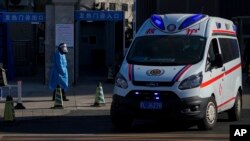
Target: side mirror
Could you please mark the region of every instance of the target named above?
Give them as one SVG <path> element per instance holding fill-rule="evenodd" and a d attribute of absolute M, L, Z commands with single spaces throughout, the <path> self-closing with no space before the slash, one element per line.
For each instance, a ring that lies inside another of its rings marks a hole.
<path fill-rule="evenodd" d="M 221 68 L 223 66 L 223 62 L 222 55 L 221 54 L 216 54 L 215 56 L 215 60 L 212 62 L 211 66 L 214 67 Z"/>

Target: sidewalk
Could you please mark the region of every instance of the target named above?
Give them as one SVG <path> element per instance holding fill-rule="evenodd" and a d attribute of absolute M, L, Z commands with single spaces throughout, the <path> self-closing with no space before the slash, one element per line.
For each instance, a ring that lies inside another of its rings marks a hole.
<path fill-rule="evenodd" d="M 69 101 L 64 101 L 63 105 L 64 109 L 51 109 L 54 105 L 54 101 L 52 101 L 52 92 L 47 85 L 42 84 L 42 82 L 35 80 L 22 80 L 22 97 L 23 105 L 27 108 L 23 110 L 15 110 L 15 115 L 17 118 L 20 117 L 33 118 L 38 117 L 57 116 L 69 114 L 71 111 L 80 110 L 109 110 L 112 99 L 113 84 L 102 83 L 105 99 L 106 104 L 102 107 L 97 107 L 91 106 L 94 104 L 96 89 L 98 82 L 94 81 L 85 82 L 74 86 L 70 86 L 66 94 Z M 4 114 L 4 110 L 5 98 L 8 93 L 8 88 L 3 86 L 3 98 L 0 102 L 0 119 L 1 121 Z M 17 99 L 17 89 L 13 88 L 11 91 L 11 94 L 16 102 Z M 9 82 L 9 84 L 14 85 L 17 83 L 15 82 Z"/>

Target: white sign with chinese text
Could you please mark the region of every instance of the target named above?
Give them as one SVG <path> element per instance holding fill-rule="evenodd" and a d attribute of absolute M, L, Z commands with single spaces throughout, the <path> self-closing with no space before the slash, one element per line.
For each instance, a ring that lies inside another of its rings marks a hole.
<path fill-rule="evenodd" d="M 74 47 L 74 24 L 56 24 L 56 46 L 57 46 L 61 43 L 66 43 L 68 47 Z"/>

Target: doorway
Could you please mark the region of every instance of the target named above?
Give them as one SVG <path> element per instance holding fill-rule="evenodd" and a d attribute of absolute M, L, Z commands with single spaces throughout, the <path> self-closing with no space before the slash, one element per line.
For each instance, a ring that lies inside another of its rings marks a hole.
<path fill-rule="evenodd" d="M 79 71 L 78 82 L 82 83 L 83 82 L 90 82 L 105 81 L 107 78 L 109 67 L 111 66 L 113 67 L 121 61 L 123 57 L 123 42 L 124 44 L 123 37 L 124 39 L 123 32 L 123 22 L 99 21 L 81 21 L 79 25 L 80 26 L 79 37 L 78 60 Z"/>
<path fill-rule="evenodd" d="M 91 22 L 83 21 L 81 22 L 80 23 L 80 34 L 79 55 L 79 71 L 80 81 L 83 80 L 89 80 L 104 79 L 106 67 L 106 42 L 106 38 L 104 34 L 106 30 L 105 29 L 105 22 L 101 22 L 99 21 Z"/>

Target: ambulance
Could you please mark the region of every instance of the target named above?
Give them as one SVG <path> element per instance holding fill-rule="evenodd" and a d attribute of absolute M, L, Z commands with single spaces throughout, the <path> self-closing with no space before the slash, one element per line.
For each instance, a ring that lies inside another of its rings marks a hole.
<path fill-rule="evenodd" d="M 189 120 L 193 121 L 202 130 L 208 130 L 213 128 L 217 121 L 218 114 L 222 112 L 227 112 L 230 120 L 236 121 L 240 119 L 242 108 L 242 81 L 241 60 L 238 42 L 236 35 L 236 26 L 229 20 L 217 17 L 213 17 L 202 14 L 167 14 L 165 15 L 152 15 L 151 18 L 147 19 L 138 31 L 130 46 L 119 71 L 115 79 L 115 84 L 113 94 L 113 100 L 111 106 L 111 118 L 113 125 L 117 128 L 127 128 L 132 126 L 134 119 L 147 118 L 158 118 L 169 121 L 173 120 L 178 121 Z"/>

